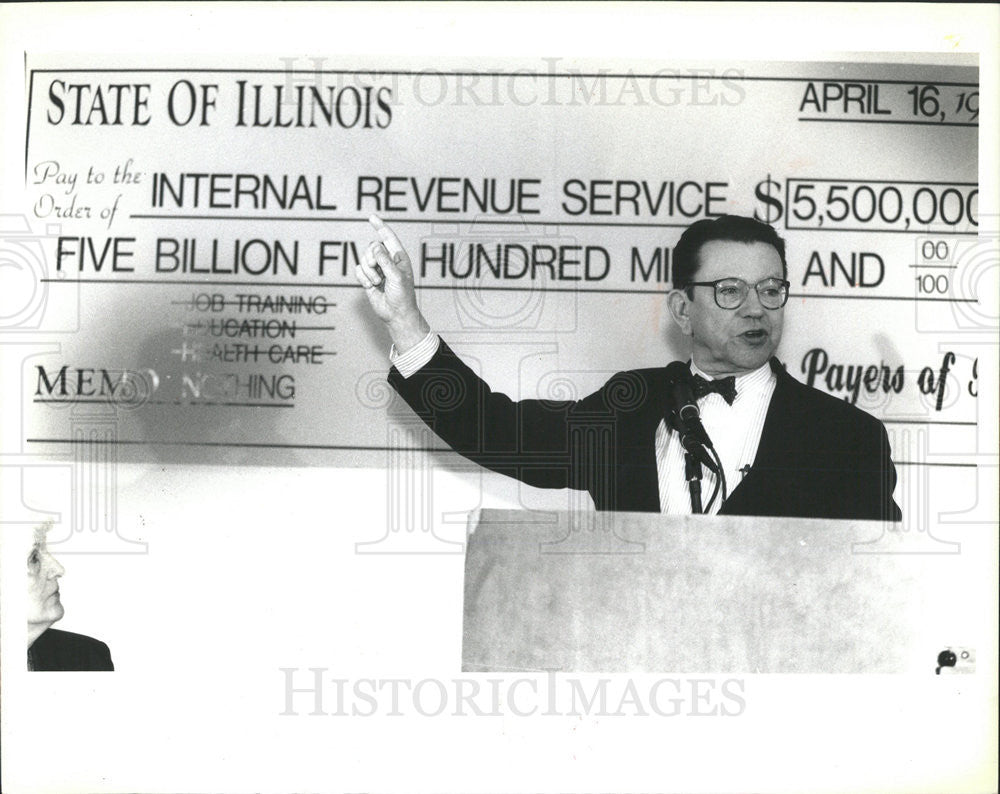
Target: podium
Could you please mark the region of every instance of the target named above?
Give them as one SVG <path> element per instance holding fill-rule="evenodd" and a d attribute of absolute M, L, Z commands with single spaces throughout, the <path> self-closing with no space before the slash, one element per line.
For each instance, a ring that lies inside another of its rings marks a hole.
<path fill-rule="evenodd" d="M 464 588 L 463 670 L 469 672 L 537 671 L 727 673 L 935 673 L 939 654 L 953 648 L 959 661 L 954 672 L 975 671 L 975 645 L 985 648 L 993 590 L 989 566 L 996 557 L 995 528 L 965 527 L 960 542 L 943 543 L 891 523 L 744 517 L 669 516 L 641 513 L 574 513 L 483 510 L 470 516 Z"/>

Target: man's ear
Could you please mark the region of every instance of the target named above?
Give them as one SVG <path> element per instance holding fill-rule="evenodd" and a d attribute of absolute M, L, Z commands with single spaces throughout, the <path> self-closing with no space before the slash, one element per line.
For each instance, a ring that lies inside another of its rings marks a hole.
<path fill-rule="evenodd" d="M 689 311 L 690 302 L 686 294 L 683 290 L 672 290 L 667 297 L 667 303 L 671 316 L 682 332 L 686 336 L 690 336 L 692 332 Z"/>

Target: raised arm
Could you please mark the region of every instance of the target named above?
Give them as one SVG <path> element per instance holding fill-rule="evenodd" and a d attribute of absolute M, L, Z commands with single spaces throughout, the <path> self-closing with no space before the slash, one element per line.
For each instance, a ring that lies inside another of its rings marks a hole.
<path fill-rule="evenodd" d="M 379 238 L 368 246 L 361 258 L 361 262 L 355 269 L 356 278 L 364 289 L 369 302 L 376 314 L 386 325 L 397 353 L 403 354 L 423 339 L 430 331 L 429 325 L 417 306 L 411 260 L 394 232 L 378 216 L 372 215 L 369 220 Z"/>

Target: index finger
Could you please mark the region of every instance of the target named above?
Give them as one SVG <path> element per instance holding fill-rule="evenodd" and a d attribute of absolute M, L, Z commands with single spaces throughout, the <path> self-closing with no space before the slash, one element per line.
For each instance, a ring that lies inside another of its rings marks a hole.
<path fill-rule="evenodd" d="M 368 220 L 377 233 L 382 242 L 385 244 L 390 254 L 394 259 L 399 254 L 405 253 L 403 247 L 394 233 L 378 216 L 373 214 L 369 216 Z"/>

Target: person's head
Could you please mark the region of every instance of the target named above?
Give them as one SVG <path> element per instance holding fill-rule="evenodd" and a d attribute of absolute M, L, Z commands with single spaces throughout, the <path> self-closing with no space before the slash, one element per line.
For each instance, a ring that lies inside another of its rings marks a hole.
<path fill-rule="evenodd" d="M 34 538 L 27 560 L 28 582 L 28 595 L 27 616 L 29 643 L 63 617 L 64 611 L 60 598 L 58 579 L 65 571 L 47 549 L 46 536 L 49 526 L 45 525 L 34 530 Z"/>
<path fill-rule="evenodd" d="M 787 298 L 787 268 L 784 242 L 771 226 L 749 218 L 726 215 L 693 223 L 682 235 L 672 253 L 673 289 L 667 298 L 672 317 L 683 333 L 692 338 L 692 356 L 696 365 L 710 375 L 742 374 L 759 368 L 772 356 L 781 339 L 784 303 Z M 730 279 L 714 286 L 705 284 Z"/>

